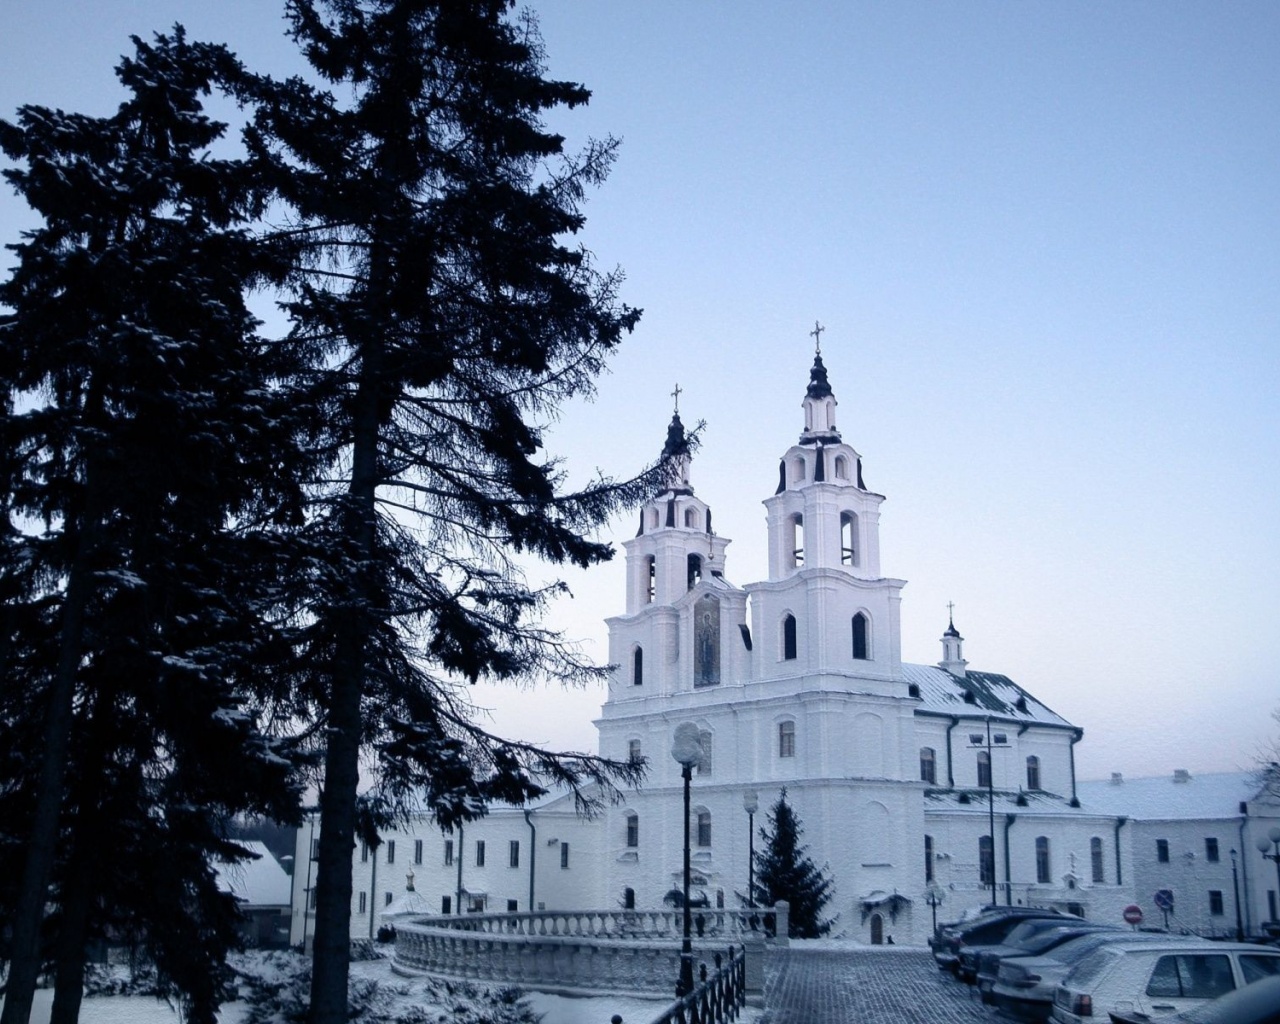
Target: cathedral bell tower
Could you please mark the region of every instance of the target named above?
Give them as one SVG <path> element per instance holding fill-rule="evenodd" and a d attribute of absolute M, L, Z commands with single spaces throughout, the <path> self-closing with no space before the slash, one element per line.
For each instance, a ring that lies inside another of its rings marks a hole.
<path fill-rule="evenodd" d="M 884 578 L 880 565 L 879 516 L 884 496 L 866 489 L 860 453 L 844 441 L 836 425 L 837 402 L 818 346 L 802 404 L 804 424 L 799 440 L 781 457 L 776 493 L 764 501 L 767 512 L 769 563 L 769 581 L 746 588 L 752 593 L 753 633 L 767 652 L 777 647 L 777 659 L 761 654 L 761 676 L 790 676 L 824 672 L 890 680 L 901 679 L 899 609 L 902 581 Z M 823 328 L 815 325 L 816 338 Z"/>

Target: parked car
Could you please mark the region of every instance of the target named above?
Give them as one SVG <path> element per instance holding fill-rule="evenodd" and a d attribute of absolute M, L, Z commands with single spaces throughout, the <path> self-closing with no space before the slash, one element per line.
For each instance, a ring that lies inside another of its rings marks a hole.
<path fill-rule="evenodd" d="M 1161 1024 L 1280 1024 L 1280 975 L 1273 975 L 1252 983 L 1191 1009 L 1160 1018 Z M 1111 1012 L 1110 1017 L 1113 1024 L 1147 1024 L 1152 1018 L 1139 1014 Z"/>
<path fill-rule="evenodd" d="M 1239 943 L 1174 941 L 1166 942 L 1120 942 L 1104 945 L 1079 962 L 1056 989 L 1051 1019 L 1059 1024 L 1079 1024 L 1108 1013 L 1138 1013 L 1157 1020 L 1178 1011 L 1189 1009 L 1271 975 L 1280 975 L 1280 951 Z"/>
<path fill-rule="evenodd" d="M 1077 922 L 1082 919 L 1058 911 L 1021 907 L 1002 907 L 969 921 L 941 929 L 933 944 L 934 959 L 940 969 L 955 974 L 958 970 L 960 948 L 967 944 L 1000 942 L 1022 921 L 1034 918 L 1055 918 L 1059 920 Z"/>
<path fill-rule="evenodd" d="M 1081 936 L 1102 933 L 1126 935 L 1124 930 L 1112 925 L 1082 923 L 1065 925 L 1055 920 L 1036 920 L 1025 924 L 1014 930 L 1003 944 L 974 948 L 977 952 L 977 965 L 975 971 L 975 981 L 983 1003 L 994 1003 L 993 990 L 1001 961 L 1006 958 L 1045 955 L 1062 945 Z"/>
<path fill-rule="evenodd" d="M 980 957 L 983 952 L 993 948 L 1019 944 L 1035 935 L 1056 928 L 1073 925 L 1084 926 L 1083 919 L 1061 915 L 1045 917 L 1028 917 L 1021 920 L 1003 937 L 988 941 L 976 938 L 972 941 L 965 941 L 958 950 L 958 960 L 957 977 L 969 984 L 976 984 Z"/>
<path fill-rule="evenodd" d="M 1169 935 L 1119 930 L 1114 932 L 1100 932 L 1073 939 L 1050 952 L 1034 956 L 1002 958 L 992 992 L 997 1011 L 1001 1016 L 1018 1021 L 1043 1022 L 1050 1020 L 1056 988 L 1076 964 L 1102 946 L 1110 943 L 1170 941 Z M 1199 942 L 1199 938 L 1191 937 L 1184 941 Z"/>

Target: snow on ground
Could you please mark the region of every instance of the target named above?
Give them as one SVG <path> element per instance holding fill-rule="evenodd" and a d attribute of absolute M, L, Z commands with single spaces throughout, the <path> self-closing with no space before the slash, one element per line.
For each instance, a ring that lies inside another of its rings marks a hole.
<path fill-rule="evenodd" d="M 616 1013 L 622 1017 L 624 1024 L 649 1024 L 669 1003 L 669 999 L 647 1000 L 615 996 L 573 998 L 530 992 L 526 996 L 527 1004 L 542 1017 L 543 1024 L 608 1024 Z M 151 997 L 135 996 L 104 996 L 85 998 L 80 1016 L 81 1024 L 178 1024 L 180 1017 L 177 1011 L 164 1002 Z M 406 1003 L 422 1002 L 415 998 L 417 988 L 411 980 L 393 974 L 388 960 L 353 962 L 351 976 L 377 981 L 388 988 L 403 992 L 400 998 Z M 35 995 L 31 1024 L 48 1024 L 53 992 L 42 988 Z M 221 1024 L 241 1024 L 246 1012 L 245 1003 L 232 1003 L 224 1006 L 219 1018 Z M 744 1024 L 754 1024 L 760 1018 L 760 1010 L 749 1010 L 738 1020 Z"/>

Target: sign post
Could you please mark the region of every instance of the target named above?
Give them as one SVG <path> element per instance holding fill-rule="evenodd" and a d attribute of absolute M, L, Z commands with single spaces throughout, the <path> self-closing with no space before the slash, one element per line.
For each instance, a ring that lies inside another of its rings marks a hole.
<path fill-rule="evenodd" d="M 1164 926 L 1167 931 L 1169 923 L 1169 915 L 1174 909 L 1174 894 L 1172 889 L 1158 889 L 1153 895 L 1153 899 L 1157 907 L 1162 911 L 1164 918 Z"/>

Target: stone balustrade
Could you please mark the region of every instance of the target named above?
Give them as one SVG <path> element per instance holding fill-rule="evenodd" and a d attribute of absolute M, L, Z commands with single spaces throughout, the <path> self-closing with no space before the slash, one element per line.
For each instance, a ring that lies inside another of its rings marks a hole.
<path fill-rule="evenodd" d="M 394 969 L 401 973 L 450 977 L 565 994 L 583 994 L 603 991 L 649 997 L 669 990 L 678 974 L 683 911 L 665 910 L 601 910 L 416 917 L 396 922 Z M 695 959 L 706 961 L 730 944 L 759 949 L 765 924 L 786 936 L 787 905 L 781 902 L 775 910 L 694 910 L 693 917 Z"/>

